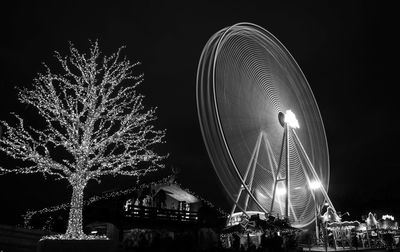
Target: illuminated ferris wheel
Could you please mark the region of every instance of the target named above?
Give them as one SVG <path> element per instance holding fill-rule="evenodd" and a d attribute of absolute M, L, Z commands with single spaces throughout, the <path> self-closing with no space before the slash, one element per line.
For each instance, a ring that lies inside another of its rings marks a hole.
<path fill-rule="evenodd" d="M 248 215 L 256 213 L 287 217 L 294 227 L 303 227 L 311 223 L 315 218 L 315 209 L 325 201 L 333 208 L 327 193 L 329 182 L 329 161 L 327 141 L 323 124 L 317 104 L 305 77 L 294 59 L 282 44 L 271 33 L 256 25 L 248 23 L 240 23 L 221 30 L 212 36 L 204 47 L 199 63 L 197 75 L 197 102 L 199 118 L 204 141 L 214 168 L 229 197 L 233 202 L 231 217 L 237 213 Z"/>

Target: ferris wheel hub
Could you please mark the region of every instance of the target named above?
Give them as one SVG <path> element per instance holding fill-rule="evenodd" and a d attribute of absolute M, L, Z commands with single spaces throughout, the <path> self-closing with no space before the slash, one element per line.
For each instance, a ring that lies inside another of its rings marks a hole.
<path fill-rule="evenodd" d="M 283 112 L 279 112 L 278 114 L 278 118 L 279 122 L 283 128 L 285 125 L 287 125 L 292 128 L 300 128 L 299 123 L 297 119 L 295 114 L 290 110 L 287 110 L 285 114 Z"/>
<path fill-rule="evenodd" d="M 299 123 L 296 117 L 296 116 L 291 110 L 287 110 L 284 116 L 284 120 L 287 125 L 292 128 L 300 128 Z"/>
<path fill-rule="evenodd" d="M 284 127 L 285 125 L 285 116 L 283 112 L 279 112 L 278 115 L 278 119 L 281 126 Z"/>

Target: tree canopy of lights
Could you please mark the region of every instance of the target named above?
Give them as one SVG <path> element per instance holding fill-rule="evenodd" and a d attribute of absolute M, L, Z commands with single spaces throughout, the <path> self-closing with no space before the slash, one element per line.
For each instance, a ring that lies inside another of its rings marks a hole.
<path fill-rule="evenodd" d="M 19 101 L 36 109 L 40 117 L 44 119 L 44 128 L 38 129 L 27 125 L 21 116 L 14 114 L 17 123 L 11 124 L 1 121 L 5 133 L 0 139 L 0 150 L 15 159 L 23 161 L 24 166 L 17 168 L 0 168 L 0 173 L 28 174 L 40 173 L 68 181 L 72 188 L 72 194 L 67 232 L 58 239 L 92 239 L 83 233 L 82 222 L 82 214 L 84 190 L 89 180 L 100 181 L 101 177 L 108 175 L 142 176 L 148 172 L 163 167 L 162 161 L 167 155 L 158 155 L 153 148 L 164 142 L 165 130 L 156 130 L 152 123 L 156 120 L 155 109 L 145 109 L 142 103 L 144 96 L 137 92 L 138 85 L 143 82 L 143 74 L 138 75 L 134 74 L 134 68 L 140 63 L 132 63 L 121 55 L 122 48 L 110 56 L 106 56 L 101 53 L 98 43 L 94 42 L 87 53 L 82 53 L 71 44 L 67 57 L 55 52 L 59 71 L 55 74 L 46 64 L 44 73 L 39 73 L 34 80 L 32 89 L 21 89 L 18 96 Z"/>

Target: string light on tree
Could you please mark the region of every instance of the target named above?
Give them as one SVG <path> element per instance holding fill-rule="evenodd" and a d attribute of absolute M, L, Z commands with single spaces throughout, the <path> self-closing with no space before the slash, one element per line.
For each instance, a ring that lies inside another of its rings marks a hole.
<path fill-rule="evenodd" d="M 68 181 L 73 190 L 71 200 L 67 233 L 55 238 L 62 239 L 92 239 L 83 233 L 82 224 L 82 212 L 85 188 L 89 180 L 100 180 L 102 176 L 111 175 L 141 176 L 162 166 L 161 161 L 167 157 L 154 153 L 154 147 L 163 142 L 165 131 L 155 129 L 151 123 L 156 120 L 155 109 L 146 110 L 142 103 L 144 96 L 135 91 L 143 79 L 143 75 L 134 75 L 133 70 L 138 63 L 133 64 L 120 56 L 122 48 L 110 56 L 102 56 L 97 42 L 91 44 L 89 54 L 81 53 L 71 44 L 68 56 L 62 56 L 56 52 L 56 58 L 62 69 L 61 73 L 54 73 L 45 65 L 46 71 L 38 75 L 33 84 L 33 89 L 22 89 L 18 97 L 20 102 L 36 108 L 38 113 L 44 120 L 46 125 L 43 131 L 26 126 L 23 119 L 15 114 L 18 123 L 13 126 L 1 120 L 4 132 L 0 141 L 0 150 L 17 160 L 25 161 L 26 166 L 16 169 L 0 168 L 0 173 L 28 174 L 33 173 L 40 173 Z M 61 152 L 64 159 L 58 160 L 53 157 Z"/>
<path fill-rule="evenodd" d="M 148 183 L 144 184 L 139 184 L 141 185 L 128 189 L 120 190 L 113 192 L 108 192 L 101 195 L 95 195 L 84 201 L 83 205 L 87 206 L 95 202 L 102 200 L 107 200 L 122 196 L 126 196 L 131 194 L 138 190 L 142 190 L 142 189 L 161 184 L 169 183 L 170 181 L 174 180 L 172 175 L 164 178 L 158 181 Z M 33 217 L 37 215 L 51 213 L 67 209 L 70 204 L 64 203 L 59 205 L 45 208 L 36 211 L 32 210 L 26 212 L 22 217 L 24 220 L 24 227 L 29 229 L 33 228 L 30 223 Z M 185 188 L 180 184 L 175 181 L 173 183 L 181 188 L 188 193 L 191 194 L 200 200 L 205 204 L 210 207 L 216 210 L 223 216 L 229 216 L 226 212 L 220 208 L 216 207 L 214 204 L 195 193 Z"/>

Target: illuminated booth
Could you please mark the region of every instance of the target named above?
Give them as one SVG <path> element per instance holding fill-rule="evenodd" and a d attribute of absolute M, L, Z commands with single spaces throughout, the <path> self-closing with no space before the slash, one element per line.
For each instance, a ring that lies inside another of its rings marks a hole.
<path fill-rule="evenodd" d="M 381 219 L 377 220 L 376 216 L 370 212 L 364 220 L 366 222 L 350 221 L 346 221 L 342 222 L 339 217 L 335 219 L 335 215 L 329 210 L 322 216 L 326 229 L 333 239 L 332 245 L 336 247 L 349 248 L 358 248 L 356 247 L 365 248 L 392 248 L 398 246 L 399 242 L 400 232 L 399 234 L 398 224 L 391 215 L 383 215 Z"/>

